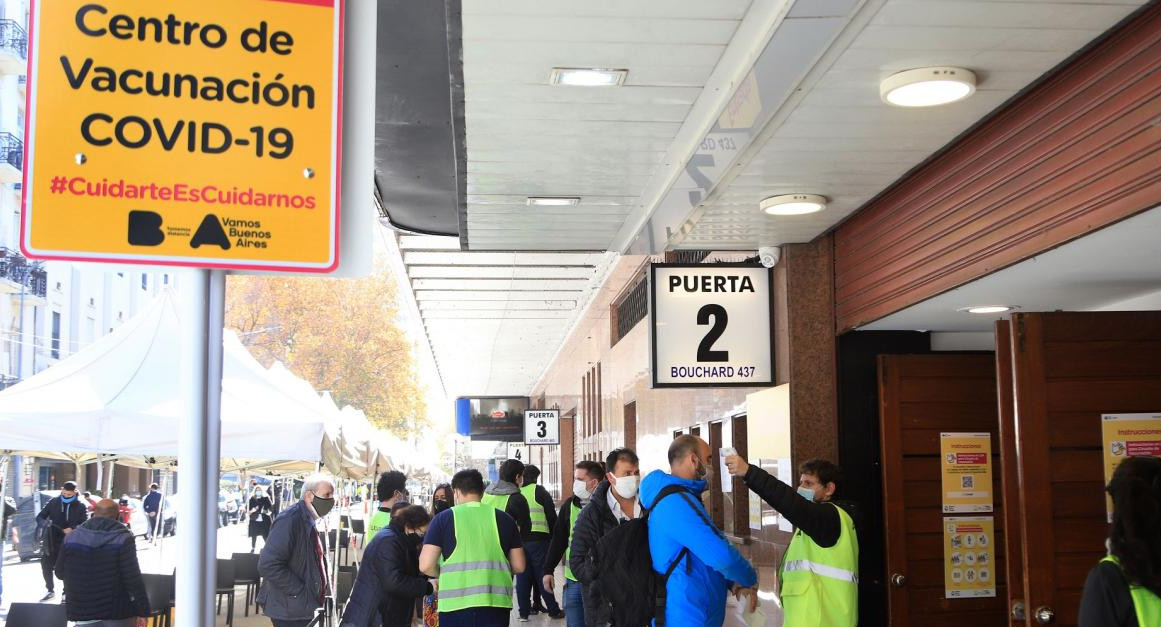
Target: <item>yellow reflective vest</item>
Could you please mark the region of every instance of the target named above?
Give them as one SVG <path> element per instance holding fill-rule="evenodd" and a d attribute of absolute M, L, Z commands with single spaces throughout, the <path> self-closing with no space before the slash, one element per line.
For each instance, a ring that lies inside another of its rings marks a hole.
<path fill-rule="evenodd" d="M 858 616 L 858 542 L 852 518 L 840 507 L 831 503 L 839 512 L 841 523 L 841 534 L 835 545 L 825 549 L 800 530 L 796 531 L 785 555 L 780 572 L 780 590 L 784 614 L 784 627 L 855 627 Z"/>
<path fill-rule="evenodd" d="M 1130 591 L 1139 625 L 1142 627 L 1147 626 L 1161 625 L 1161 597 L 1146 588 L 1130 584 Z M 1102 562 L 1109 562 L 1121 567 L 1119 559 L 1111 555 L 1104 558 Z"/>

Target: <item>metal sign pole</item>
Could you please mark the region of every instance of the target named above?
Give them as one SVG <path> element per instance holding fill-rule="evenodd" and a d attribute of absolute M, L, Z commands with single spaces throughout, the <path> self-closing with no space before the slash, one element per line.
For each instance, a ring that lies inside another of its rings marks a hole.
<path fill-rule="evenodd" d="M 176 581 L 176 622 L 180 625 L 213 625 L 215 617 L 213 605 L 216 573 L 217 537 L 217 479 L 219 471 L 221 425 L 220 421 L 225 283 L 225 272 L 220 270 L 191 270 L 183 276 L 182 325 L 181 395 L 185 409 L 180 428 L 179 457 L 183 475 L 178 507 L 186 522 L 178 538 L 179 564 Z"/>

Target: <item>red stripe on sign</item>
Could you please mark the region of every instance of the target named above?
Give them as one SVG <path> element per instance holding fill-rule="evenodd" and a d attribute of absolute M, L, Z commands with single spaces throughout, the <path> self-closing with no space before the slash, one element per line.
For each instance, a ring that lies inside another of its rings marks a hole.
<path fill-rule="evenodd" d="M 335 0 L 265 0 L 268 1 L 290 3 L 318 6 L 329 7 L 333 7 L 335 3 Z"/>

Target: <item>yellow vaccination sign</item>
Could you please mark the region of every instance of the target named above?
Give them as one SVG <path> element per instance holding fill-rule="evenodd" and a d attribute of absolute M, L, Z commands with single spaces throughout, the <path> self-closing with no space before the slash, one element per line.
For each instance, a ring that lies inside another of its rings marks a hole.
<path fill-rule="evenodd" d="M 1161 413 L 1131 413 L 1129 414 L 1102 414 L 1103 455 L 1106 485 L 1111 479 L 1113 474 L 1120 462 L 1129 457 L 1144 456 L 1161 457 Z M 1108 522 L 1112 523 L 1112 501 L 1106 494 Z"/>
<path fill-rule="evenodd" d="M 942 491 L 942 512 L 947 513 L 980 513 L 993 512 L 991 436 L 987 433 L 940 433 Z"/>
<path fill-rule="evenodd" d="M 962 598 L 996 597 L 996 582 L 994 518 L 990 516 L 973 517 L 947 517 L 943 519 L 944 531 L 944 551 L 945 597 L 949 599 Z"/>
<path fill-rule="evenodd" d="M 327 272 L 338 265 L 343 0 L 51 0 L 33 0 L 29 20 L 30 49 L 21 244 L 27 256 L 48 259 L 162 264 L 240 269 Z"/>

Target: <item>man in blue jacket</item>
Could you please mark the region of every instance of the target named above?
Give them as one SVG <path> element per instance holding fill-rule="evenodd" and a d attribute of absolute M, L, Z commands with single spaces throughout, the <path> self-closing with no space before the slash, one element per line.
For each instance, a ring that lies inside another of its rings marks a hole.
<path fill-rule="evenodd" d="M 718 627 L 724 623 L 726 596 L 729 591 L 748 596 L 752 608 L 756 599 L 757 575 L 752 567 L 711 521 L 699 497 L 706 489 L 710 458 L 710 445 L 696 436 L 684 435 L 675 439 L 669 448 L 670 473 L 655 469 L 641 482 L 640 497 L 642 506 L 651 510 L 648 521 L 649 546 L 654 569 L 662 576 L 676 560 L 681 559 L 668 578 L 665 617 L 667 627 L 701 626 Z M 686 489 L 654 504 L 661 491 L 672 484 Z"/>

